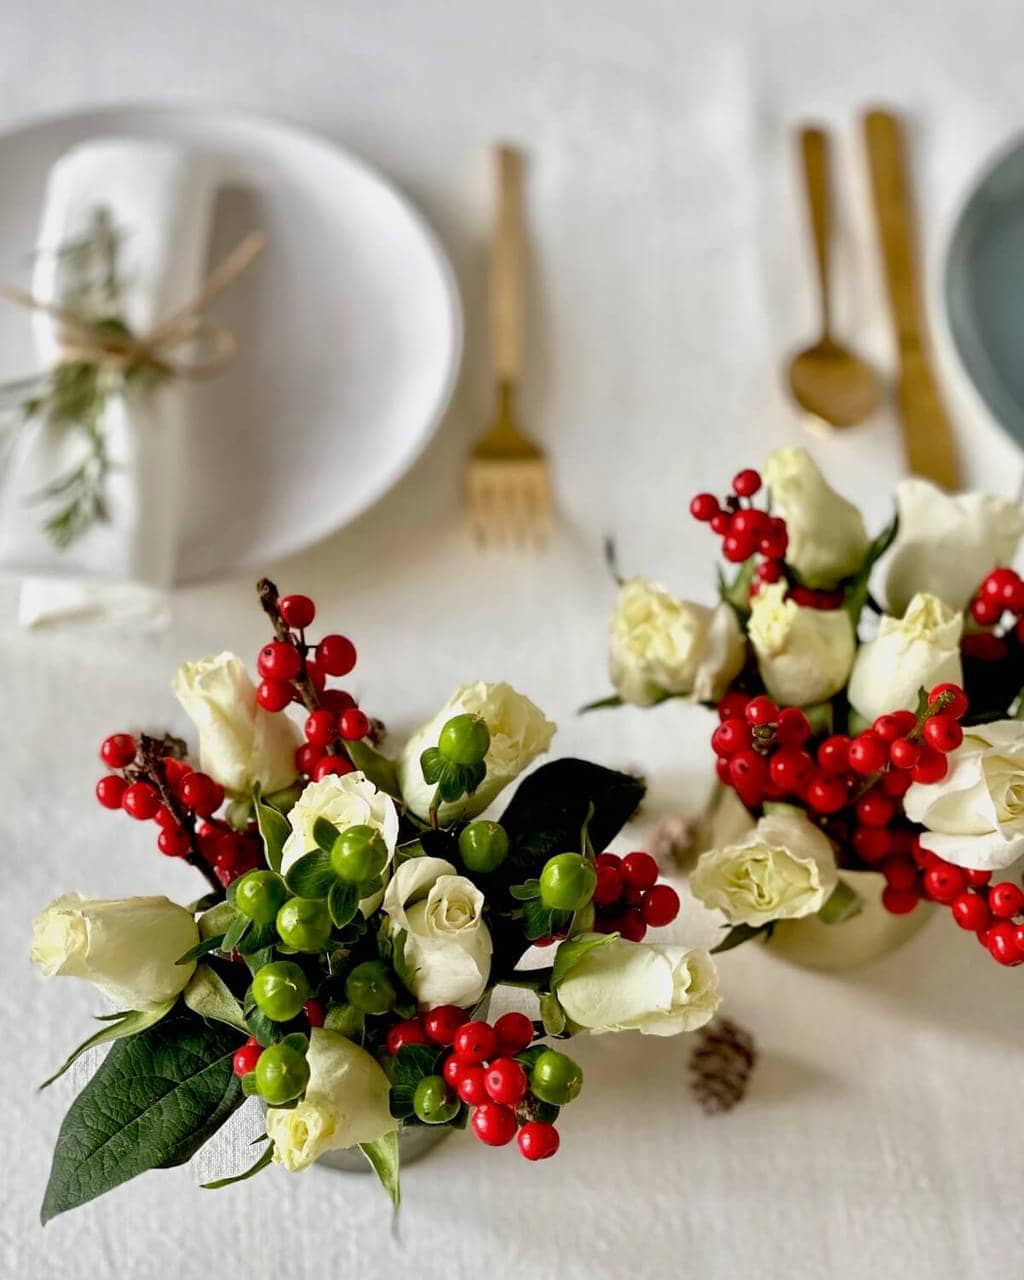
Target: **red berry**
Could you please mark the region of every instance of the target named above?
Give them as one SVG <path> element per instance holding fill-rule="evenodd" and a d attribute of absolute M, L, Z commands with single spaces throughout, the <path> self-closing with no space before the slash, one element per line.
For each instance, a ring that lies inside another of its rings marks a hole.
<path fill-rule="evenodd" d="M 640 906 L 643 921 L 648 927 L 657 928 L 667 926 L 678 916 L 681 902 L 676 891 L 668 884 L 657 884 L 647 891 Z"/>
<path fill-rule="evenodd" d="M 524 1097 L 528 1089 L 528 1079 L 522 1066 L 512 1057 L 499 1057 L 490 1063 L 485 1076 L 485 1086 L 488 1094 L 493 1101 L 513 1107 Z"/>
<path fill-rule="evenodd" d="M 122 732 L 108 737 L 102 743 L 100 749 L 100 756 L 103 762 L 111 769 L 118 769 L 126 767 L 134 761 L 136 750 L 135 738 Z"/>
<path fill-rule="evenodd" d="M 751 497 L 759 491 L 762 482 L 760 474 L 754 469 L 748 468 L 742 470 L 734 476 L 732 483 L 733 492 L 740 497 Z"/>
<path fill-rule="evenodd" d="M 471 1068 L 466 1068 L 454 1054 L 446 1057 L 442 1070 L 442 1075 L 447 1085 L 453 1090 L 458 1092 L 458 1086 L 464 1071 Z"/>
<path fill-rule="evenodd" d="M 888 884 L 897 890 L 908 891 L 916 888 L 918 881 L 918 870 L 912 860 L 906 857 L 890 856 L 884 860 L 880 868 Z"/>
<path fill-rule="evenodd" d="M 326 682 L 326 674 L 313 659 L 307 659 L 306 664 L 306 675 L 318 695 L 323 693 Z"/>
<path fill-rule="evenodd" d="M 346 757 L 335 755 L 328 755 L 321 758 L 314 767 L 312 775 L 314 781 L 319 781 L 328 776 L 334 775 L 343 776 L 353 771 L 354 767 L 350 760 Z"/>
<path fill-rule="evenodd" d="M 500 1016 L 494 1024 L 494 1028 L 497 1039 L 498 1051 L 502 1056 L 513 1057 L 531 1044 L 534 1037 L 533 1022 L 523 1013 L 512 1011 Z"/>
<path fill-rule="evenodd" d="M 516 1134 L 517 1124 L 515 1113 L 510 1107 L 489 1100 L 476 1107 L 471 1117 L 471 1126 L 476 1136 L 484 1143 L 491 1146 L 506 1146 Z"/>
<path fill-rule="evenodd" d="M 978 661 L 987 662 L 999 662 L 1006 658 L 1008 651 L 1007 643 L 1003 638 L 987 633 L 965 635 L 961 642 L 961 651 L 964 657 Z"/>
<path fill-rule="evenodd" d="M 602 852 L 596 856 L 595 862 L 597 867 L 607 866 L 617 870 L 621 868 L 622 859 L 616 854 L 609 852 Z"/>
<path fill-rule="evenodd" d="M 779 707 L 771 699 L 764 695 L 759 695 L 751 700 L 747 705 L 744 712 L 747 723 L 752 727 L 770 725 L 777 721 L 779 713 Z"/>
<path fill-rule="evenodd" d="M 753 536 L 748 533 L 740 534 L 731 531 L 723 538 L 722 553 L 725 558 L 732 563 L 738 563 L 748 560 L 754 553 L 756 546 Z"/>
<path fill-rule="evenodd" d="M 732 517 L 727 513 L 721 510 L 712 517 L 709 523 L 712 532 L 719 536 L 723 536 L 729 533 L 732 521 Z"/>
<path fill-rule="evenodd" d="M 867 826 L 855 828 L 852 839 L 853 848 L 861 860 L 870 865 L 879 864 L 892 851 L 892 834 L 887 829 Z"/>
<path fill-rule="evenodd" d="M 597 878 L 592 900 L 598 906 L 608 906 L 616 902 L 621 898 L 623 890 L 623 880 L 620 871 L 614 867 L 598 864 L 596 868 Z"/>
<path fill-rule="evenodd" d="M 857 800 L 856 812 L 859 822 L 865 826 L 879 828 L 887 826 L 894 816 L 895 810 L 895 805 L 892 799 L 879 788 L 873 788 Z"/>
<path fill-rule="evenodd" d="M 699 493 L 691 501 L 689 509 L 694 519 L 706 523 L 711 521 L 720 511 L 719 501 L 711 493 Z"/>
<path fill-rule="evenodd" d="M 769 558 L 769 563 L 775 563 L 776 571 L 776 576 L 765 580 L 778 581 L 782 576 L 781 571 L 776 562 L 783 560 L 788 548 L 788 533 L 784 525 L 780 528 L 774 523 L 766 532 L 762 534 L 758 548 L 762 554 Z"/>
<path fill-rule="evenodd" d="M 1015 580 L 1005 588 L 1002 599 L 1005 608 L 1015 615 L 1024 614 L 1024 580 L 1015 576 Z"/>
<path fill-rule="evenodd" d="M 880 784 L 885 793 L 895 799 L 901 799 L 906 793 L 914 781 L 909 771 L 891 770 L 882 776 Z"/>
<path fill-rule="evenodd" d="M 396 1054 L 400 1048 L 406 1045 L 421 1044 L 427 1044 L 427 1036 L 421 1022 L 416 1019 L 409 1019 L 396 1024 L 389 1029 L 386 1039 L 387 1052 L 392 1055 Z"/>
<path fill-rule="evenodd" d="M 489 1095 L 486 1086 L 486 1071 L 484 1067 L 479 1065 L 471 1065 L 460 1061 L 461 1065 L 461 1072 L 456 1087 L 456 1091 L 461 1100 L 471 1106 L 478 1105 L 488 1100 Z"/>
<path fill-rule="evenodd" d="M 465 1010 L 454 1005 L 441 1005 L 432 1009 L 423 1016 L 423 1026 L 427 1038 L 431 1043 L 448 1046 L 453 1043 L 456 1033 L 468 1020 L 468 1014 Z"/>
<path fill-rule="evenodd" d="M 725 694 L 717 706 L 717 711 L 720 722 L 724 722 L 733 719 L 738 719 L 743 722 L 745 709 L 750 697 L 736 689 Z"/>
<path fill-rule="evenodd" d="M 723 721 L 715 730 L 712 735 L 711 744 L 716 755 L 728 757 L 745 748 L 750 746 L 752 740 L 749 728 L 745 721 L 737 717 Z"/>
<path fill-rule="evenodd" d="M 623 858 L 621 869 L 622 878 L 628 888 L 639 890 L 647 890 L 654 886 L 658 877 L 658 865 L 654 858 L 646 852 L 637 851 L 629 854 Z"/>
<path fill-rule="evenodd" d="M 891 742 L 889 750 L 890 761 L 895 768 L 903 770 L 910 770 L 917 762 L 921 753 L 921 745 L 908 738 L 900 737 Z"/>
<path fill-rule="evenodd" d="M 784 748 L 776 753 L 771 759 L 769 767 L 772 782 L 782 791 L 789 794 L 800 794 L 816 774 L 814 759 L 805 751 L 789 748 Z"/>
<path fill-rule="evenodd" d="M 914 910 L 919 900 L 918 896 L 915 892 L 898 890 L 887 884 L 882 892 L 881 899 L 884 908 L 892 914 L 898 915 L 907 914 Z"/>
<path fill-rule="evenodd" d="M 494 1057 L 497 1049 L 497 1038 L 493 1027 L 485 1021 L 473 1020 L 463 1024 L 456 1033 L 454 1041 L 454 1052 L 464 1062 L 470 1064 L 484 1063 Z"/>
<path fill-rule="evenodd" d="M 888 754 L 886 745 L 878 735 L 871 731 L 866 731 L 855 738 L 850 744 L 848 755 L 849 767 L 861 775 L 869 775 L 882 770 L 887 762 Z"/>
<path fill-rule="evenodd" d="M 178 825 L 163 828 L 158 835 L 157 844 L 159 852 L 167 856 L 181 857 L 186 855 L 191 847 L 191 840 L 188 832 Z"/>
<path fill-rule="evenodd" d="M 805 796 L 807 802 L 811 809 L 817 812 L 829 814 L 837 812 L 845 806 L 848 795 L 846 785 L 838 778 L 820 772 L 807 786 Z"/>
<path fill-rule="evenodd" d="M 986 596 L 977 596 L 970 605 L 970 612 L 972 617 L 977 624 L 984 627 L 993 626 L 998 623 L 1004 611 L 1003 603 Z"/>
<path fill-rule="evenodd" d="M 628 907 L 623 913 L 618 922 L 618 931 L 625 940 L 632 942 L 641 942 L 646 934 L 647 926 L 642 913 L 637 907 Z"/>
<path fill-rule="evenodd" d="M 998 922 L 989 928 L 985 937 L 985 943 L 990 953 L 998 963 L 1008 966 L 1014 966 L 1024 962 L 1024 953 L 1017 943 L 1017 928 L 1006 920 Z"/>
<path fill-rule="evenodd" d="M 966 877 L 962 869 L 938 859 L 924 870 L 924 887 L 929 897 L 939 902 L 950 903 L 967 888 Z"/>
<path fill-rule="evenodd" d="M 928 705 L 934 704 L 940 695 L 950 695 L 950 699 L 944 709 L 944 713 L 952 716 L 956 719 L 961 719 L 968 709 L 968 700 L 962 688 L 958 684 L 946 682 L 935 686 L 928 695 Z"/>
<path fill-rule="evenodd" d="M 845 773 L 849 767 L 849 750 L 851 743 L 850 739 L 845 735 L 834 735 L 825 739 L 819 746 L 817 752 L 817 760 L 820 767 L 827 773 L 837 775 Z"/>
<path fill-rule="evenodd" d="M 238 1077 L 242 1077 L 254 1070 L 262 1052 L 262 1047 L 257 1043 L 247 1043 L 236 1051 L 233 1057 L 233 1072 Z"/>
<path fill-rule="evenodd" d="M 798 708 L 788 707 L 783 709 L 779 712 L 776 728 L 776 739 L 780 746 L 787 747 L 802 747 L 810 737 L 811 727 L 808 719 L 804 712 Z"/>
<path fill-rule="evenodd" d="M 325 747 L 330 745 L 337 733 L 338 726 L 334 715 L 329 710 L 319 709 L 310 713 L 304 724 L 304 732 L 307 742 L 316 746 Z"/>
<path fill-rule="evenodd" d="M 948 714 L 939 714 L 928 719 L 925 723 L 923 729 L 923 735 L 927 744 L 936 750 L 945 754 L 952 752 L 963 742 L 963 732 L 957 720 Z"/>
<path fill-rule="evenodd" d="M 337 689 L 330 689 L 323 692 L 320 699 L 322 709 L 332 712 L 336 716 L 340 716 L 345 711 L 357 705 L 355 700 L 348 691 Z"/>
<path fill-rule="evenodd" d="M 764 559 L 757 565 L 756 576 L 763 583 L 771 584 L 778 582 L 782 576 L 782 569 L 775 559 Z M 766 547 L 771 545 L 769 539 L 763 538 L 758 546 L 762 554 L 767 554 Z"/>
<path fill-rule="evenodd" d="M 989 927 L 992 922 L 990 910 L 984 898 L 979 894 L 963 892 L 953 899 L 951 909 L 954 920 L 962 928 L 976 933 Z"/>
<path fill-rule="evenodd" d="M 142 781 L 133 783 L 126 787 L 122 797 L 122 809 L 132 817 L 138 820 L 148 820 L 154 817 L 160 806 L 160 796 L 156 789 L 147 782 Z"/>
<path fill-rule="evenodd" d="M 556 1154 L 559 1148 L 560 1140 L 558 1132 L 553 1124 L 537 1121 L 529 1121 L 519 1131 L 517 1139 L 520 1152 L 527 1160 L 536 1161 L 546 1159 Z"/>
<path fill-rule="evenodd" d="M 295 753 L 295 766 L 298 772 L 311 776 L 316 765 L 325 753 L 323 747 L 307 742 L 297 749 Z"/>
<path fill-rule="evenodd" d="M 948 763 L 945 755 L 929 746 L 924 746 L 917 762 L 910 772 L 914 782 L 925 784 L 932 784 L 942 780 L 948 771 Z"/>
<path fill-rule="evenodd" d="M 315 1028 L 323 1027 L 326 1019 L 326 1012 L 321 1002 L 315 998 L 311 998 L 303 1004 L 303 1011 L 310 1027 Z"/>
<path fill-rule="evenodd" d="M 323 637 L 317 646 L 316 659 L 318 666 L 328 675 L 339 677 L 346 675 L 355 667 L 357 659 L 356 649 L 351 640 L 341 634 L 330 634 Z"/>
<path fill-rule="evenodd" d="M 731 532 L 737 535 L 749 535 L 756 540 L 761 536 L 762 526 L 766 518 L 764 513 L 750 509 L 744 509 L 736 512 L 732 517 Z"/>
<path fill-rule="evenodd" d="M 993 915 L 1002 918 L 1012 918 L 1024 912 L 1024 893 L 1018 885 L 1010 881 L 1004 881 L 991 886 L 988 891 L 988 905 Z"/>
<path fill-rule="evenodd" d="M 109 774 L 99 779 L 96 785 L 95 792 L 97 799 L 102 806 L 108 809 L 118 809 L 122 807 L 124 795 L 128 787 L 128 783 L 121 777 L 115 774 Z"/>
<path fill-rule="evenodd" d="M 983 581 L 979 589 L 979 594 L 996 599 L 1002 599 L 1007 589 L 1020 579 L 1012 568 L 1004 567 L 997 567 L 991 571 Z"/>
<path fill-rule="evenodd" d="M 734 754 L 730 759 L 729 772 L 730 782 L 745 803 L 752 808 L 759 804 L 763 790 L 768 781 L 768 768 L 765 758 L 750 748 L 746 748 Z"/>
<path fill-rule="evenodd" d="M 358 708 L 351 708 L 342 713 L 340 720 L 341 737 L 347 741 L 356 741 L 364 738 L 370 733 L 370 721 L 364 712 Z"/>
<path fill-rule="evenodd" d="M 966 873 L 968 884 L 973 887 L 981 887 L 988 884 L 991 880 L 993 872 L 989 870 L 968 869 Z"/>
<path fill-rule="evenodd" d="M 715 766 L 716 774 L 720 782 L 726 785 L 731 785 L 729 770 L 729 761 L 728 757 L 720 756 L 716 758 Z"/>
<path fill-rule="evenodd" d="M 257 701 L 260 707 L 269 712 L 280 712 L 292 702 L 293 690 L 291 685 L 268 679 L 263 679 L 257 689 Z"/>
<path fill-rule="evenodd" d="M 294 594 L 280 598 L 278 607 L 282 618 L 288 626 L 298 629 L 303 629 L 311 625 L 315 617 L 315 603 L 306 595 Z"/>
<path fill-rule="evenodd" d="M 182 779 L 179 788 L 179 793 L 182 803 L 190 810 L 202 817 L 209 817 L 216 811 L 223 799 L 223 791 L 211 777 L 201 772 L 192 772 Z"/>
<path fill-rule="evenodd" d="M 300 673 L 302 662 L 299 652 L 292 644 L 283 641 L 275 640 L 264 645 L 257 657 L 257 670 L 261 677 L 283 683 L 291 681 Z"/>

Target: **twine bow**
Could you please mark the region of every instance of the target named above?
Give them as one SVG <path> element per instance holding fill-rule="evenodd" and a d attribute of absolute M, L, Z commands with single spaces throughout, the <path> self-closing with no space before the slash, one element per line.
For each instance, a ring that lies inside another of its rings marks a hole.
<path fill-rule="evenodd" d="M 0 285 L 0 297 L 31 310 L 47 314 L 58 322 L 57 340 L 61 349 L 59 364 L 82 363 L 98 364 L 123 373 L 144 367 L 167 377 L 199 379 L 219 374 L 237 354 L 237 342 L 231 330 L 204 315 L 211 302 L 239 278 L 264 249 L 267 237 L 255 230 L 246 235 L 221 264 L 217 266 L 192 300 L 154 327 L 148 334 L 134 335 L 119 324 L 87 319 L 55 304 L 45 302 L 24 291 Z M 174 353 L 195 342 L 199 349 L 182 357 Z"/>

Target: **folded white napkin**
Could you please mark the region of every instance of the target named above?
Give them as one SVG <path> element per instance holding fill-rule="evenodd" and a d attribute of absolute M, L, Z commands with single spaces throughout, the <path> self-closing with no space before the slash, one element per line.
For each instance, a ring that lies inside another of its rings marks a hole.
<path fill-rule="evenodd" d="M 37 419 L 17 435 L 0 475 L 0 571 L 25 577 L 19 613 L 23 625 L 83 617 L 158 624 L 166 614 L 165 592 L 173 580 L 182 497 L 180 482 L 184 429 L 191 387 L 183 380 L 166 380 L 156 387 L 110 398 L 101 423 L 112 465 L 104 487 L 111 519 L 91 525 L 63 551 L 54 546 L 42 528 L 46 508 L 27 500 L 74 466 L 83 453 L 77 433 Z M 215 189 L 210 159 L 161 141 L 103 139 L 79 145 L 64 155 L 51 170 L 46 193 L 32 293 L 40 300 L 60 304 L 67 282 L 68 256 L 54 251 L 89 235 L 99 208 L 107 212 L 118 239 L 118 274 L 124 283 L 119 312 L 134 333 L 144 334 L 196 295 L 205 275 Z M 32 319 L 41 367 L 50 368 L 60 356 L 57 321 L 38 311 Z"/>

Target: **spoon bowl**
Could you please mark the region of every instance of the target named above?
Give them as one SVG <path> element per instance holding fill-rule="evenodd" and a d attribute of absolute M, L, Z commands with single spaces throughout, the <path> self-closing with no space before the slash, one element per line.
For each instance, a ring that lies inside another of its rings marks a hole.
<path fill-rule="evenodd" d="M 866 361 L 828 337 L 823 337 L 819 342 L 795 355 L 788 364 L 788 385 L 795 400 L 808 413 L 835 428 L 851 427 L 865 421 L 879 406 L 884 395 L 881 381 L 873 369 Z"/>

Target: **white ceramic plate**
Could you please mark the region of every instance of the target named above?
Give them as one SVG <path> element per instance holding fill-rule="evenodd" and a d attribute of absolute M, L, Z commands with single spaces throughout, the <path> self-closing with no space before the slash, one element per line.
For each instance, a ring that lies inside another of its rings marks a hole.
<path fill-rule="evenodd" d="M 447 405 L 461 357 L 462 313 L 450 265 L 431 230 L 402 194 L 363 162 L 319 137 L 279 122 L 203 109 L 115 108 L 71 115 L 18 129 L 0 137 L 0 280 L 25 282 L 49 168 L 68 147 L 97 136 L 163 138 L 217 154 L 225 172 L 209 259 L 217 262 L 249 228 L 262 228 L 269 236 L 269 248 L 247 276 L 217 303 L 216 315 L 235 331 L 241 353 L 223 376 L 194 386 L 188 448 L 187 510 L 183 514 L 178 576 L 181 581 L 256 568 L 300 549 L 352 520 L 394 485 L 425 447 Z M 0 380 L 21 376 L 36 367 L 26 314 L 12 307 L 0 310 Z"/>

